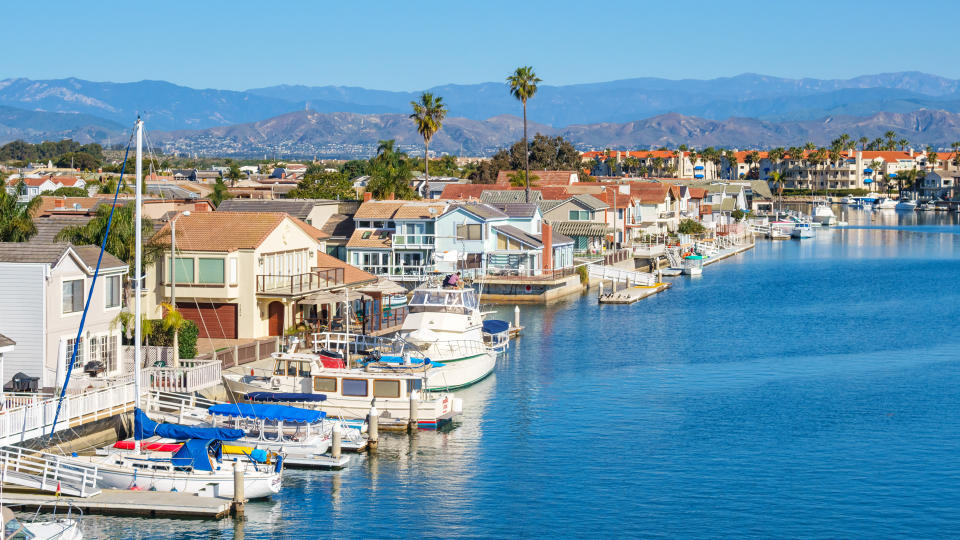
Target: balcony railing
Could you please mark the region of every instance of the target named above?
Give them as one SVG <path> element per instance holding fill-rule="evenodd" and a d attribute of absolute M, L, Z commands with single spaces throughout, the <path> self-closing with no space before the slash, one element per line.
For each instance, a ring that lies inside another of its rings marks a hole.
<path fill-rule="evenodd" d="M 435 235 L 431 234 L 394 234 L 392 237 L 392 243 L 394 247 L 408 247 L 433 246 L 434 244 Z"/>
<path fill-rule="evenodd" d="M 288 294 L 292 295 L 310 293 L 342 285 L 344 281 L 344 268 L 316 268 L 313 272 L 288 275 L 261 274 L 256 276 L 256 289 L 258 293 Z"/>

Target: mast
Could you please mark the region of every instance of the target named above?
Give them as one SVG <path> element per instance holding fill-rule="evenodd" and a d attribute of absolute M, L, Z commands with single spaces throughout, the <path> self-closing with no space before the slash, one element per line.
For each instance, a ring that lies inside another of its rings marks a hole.
<path fill-rule="evenodd" d="M 142 183 L 142 120 L 138 117 L 136 125 L 136 185 L 135 208 L 135 267 L 134 271 L 135 283 L 134 313 L 135 335 L 134 373 L 135 391 L 135 408 L 140 409 L 142 350 L 141 352 L 141 301 L 142 279 Z M 141 446 L 140 440 L 135 438 L 135 445 L 136 453 L 140 454 Z"/>

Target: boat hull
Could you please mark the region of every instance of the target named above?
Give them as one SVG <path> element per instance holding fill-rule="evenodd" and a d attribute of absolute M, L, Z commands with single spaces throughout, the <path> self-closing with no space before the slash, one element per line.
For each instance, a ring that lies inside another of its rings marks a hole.
<path fill-rule="evenodd" d="M 165 492 L 206 493 L 211 496 L 232 497 L 234 493 L 233 471 L 223 469 L 209 473 L 202 472 L 186 473 L 155 472 L 147 469 L 131 471 L 110 467 L 101 466 L 99 473 L 98 486 L 102 488 L 115 489 L 130 489 L 134 486 L 141 490 L 152 490 Z M 251 499 L 266 498 L 279 492 L 283 478 L 280 473 L 269 474 L 258 472 L 246 471 L 244 477 L 244 496 Z"/>
<path fill-rule="evenodd" d="M 494 353 L 488 352 L 461 359 L 443 359 L 443 367 L 435 368 L 427 375 L 427 390 L 432 391 L 443 391 L 461 388 L 474 384 L 484 379 L 493 372 L 496 362 L 496 357 Z"/>

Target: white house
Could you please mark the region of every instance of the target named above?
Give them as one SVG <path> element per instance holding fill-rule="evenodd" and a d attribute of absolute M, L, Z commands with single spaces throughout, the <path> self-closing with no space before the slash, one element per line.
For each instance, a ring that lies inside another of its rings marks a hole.
<path fill-rule="evenodd" d="M 82 388 L 89 377 L 84 371 L 85 364 L 92 361 L 100 361 L 105 369 L 98 377 L 118 375 L 122 372 L 120 329 L 114 322 L 122 307 L 123 279 L 128 270 L 127 264 L 108 253 L 104 254 L 96 284 L 91 296 L 90 287 L 99 254 L 98 246 L 73 246 L 69 244 L 42 244 L 0 243 L 0 297 L 7 308 L 16 307 L 0 319 L 0 332 L 17 343 L 15 350 L 4 354 L 3 383 L 18 372 L 40 378 L 39 387 L 52 388 L 62 386 L 80 326 L 80 322 L 89 297 L 89 308 L 73 365 L 70 388 Z"/>

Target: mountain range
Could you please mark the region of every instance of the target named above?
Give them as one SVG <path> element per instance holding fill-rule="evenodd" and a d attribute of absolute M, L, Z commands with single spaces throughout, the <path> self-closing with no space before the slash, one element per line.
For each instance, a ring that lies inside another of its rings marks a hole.
<path fill-rule="evenodd" d="M 752 74 L 706 80 L 642 78 L 562 86 L 542 85 L 528 105 L 531 135 L 537 132 L 561 135 L 584 147 L 687 145 L 762 146 L 794 144 L 807 140 L 822 143 L 841 132 L 872 137 L 892 128 L 915 144 L 946 143 L 959 139 L 960 81 L 917 72 L 902 72 L 841 79 L 791 79 Z M 410 103 L 420 93 L 377 90 L 353 87 L 281 85 L 240 91 L 190 88 L 162 81 L 120 83 L 84 81 L 80 79 L 34 80 L 18 78 L 0 81 L 0 142 L 21 138 L 32 141 L 68 137 L 79 141 L 122 142 L 138 112 L 144 118 L 154 137 L 168 148 L 191 153 L 334 155 L 361 155 L 369 152 L 379 139 L 394 138 L 402 145 L 423 145 L 408 118 Z M 466 85 L 448 85 L 427 89 L 443 97 L 450 114 L 431 148 L 450 153 L 485 153 L 521 138 L 520 104 L 510 96 L 503 82 Z"/>

